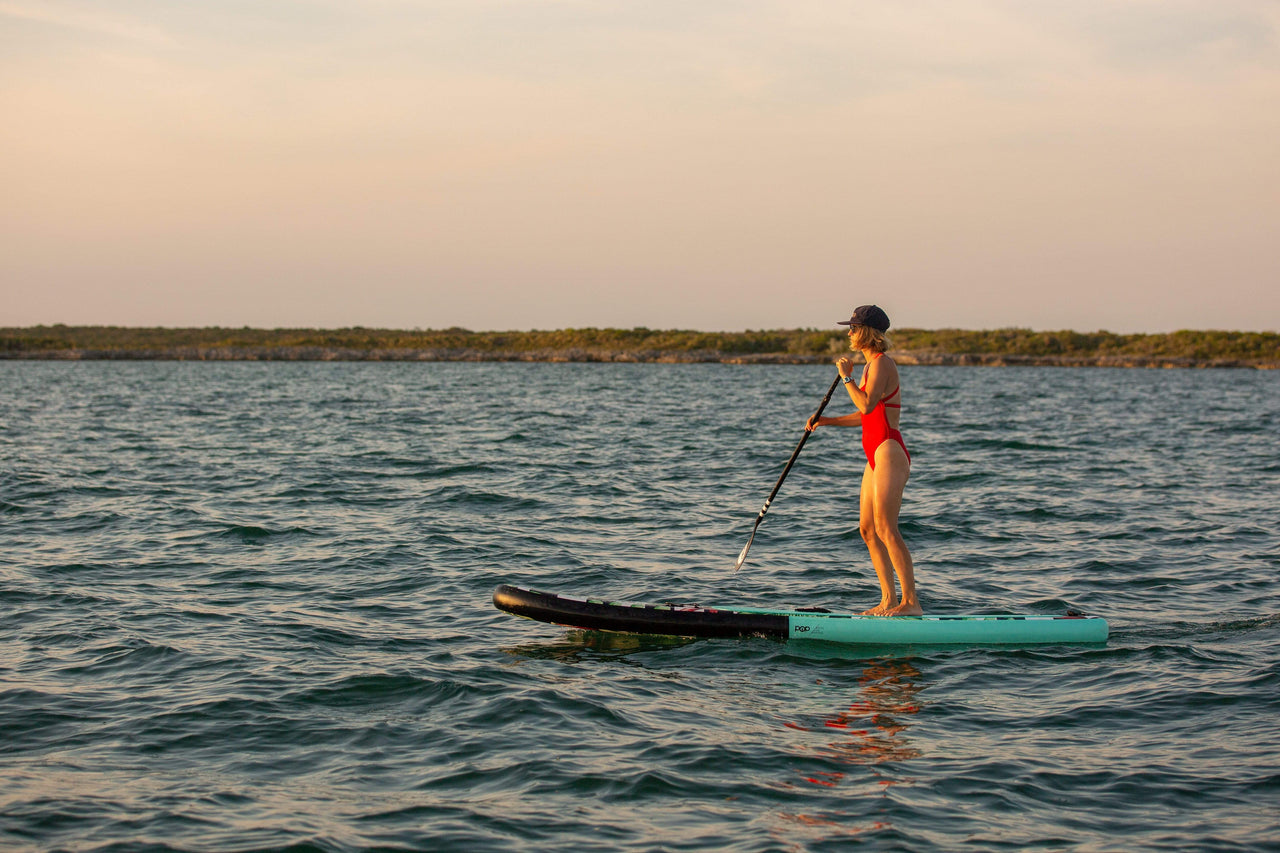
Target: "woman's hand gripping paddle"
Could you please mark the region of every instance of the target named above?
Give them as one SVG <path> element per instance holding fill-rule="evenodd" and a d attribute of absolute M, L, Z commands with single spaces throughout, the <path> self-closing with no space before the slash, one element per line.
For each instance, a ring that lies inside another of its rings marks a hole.
<path fill-rule="evenodd" d="M 807 429 L 797 445 L 786 465 L 780 477 L 767 498 L 755 521 L 750 538 L 740 554 L 734 566 L 734 572 L 738 571 L 744 563 L 759 526 L 781 486 L 795 462 L 810 434 L 811 430 Z M 837 375 L 820 404 L 815 414 L 811 420 L 816 420 L 824 410 L 837 386 L 841 380 L 841 376 Z"/>

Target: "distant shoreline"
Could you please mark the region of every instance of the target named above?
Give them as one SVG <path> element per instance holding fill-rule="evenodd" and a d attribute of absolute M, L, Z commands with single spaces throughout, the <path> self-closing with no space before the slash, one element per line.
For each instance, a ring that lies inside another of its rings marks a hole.
<path fill-rule="evenodd" d="M 657 363 L 666 364 L 714 363 L 745 365 L 797 365 L 833 363 L 835 357 L 781 353 L 737 354 L 685 352 L 584 352 L 566 351 L 504 352 L 422 349 L 377 349 L 200 347 L 144 350 L 57 350 L 0 352 L 0 360 L 57 361 L 139 361 L 414 362 Z M 1025 366 L 1191 369 L 1231 368 L 1280 369 L 1280 361 L 1249 359 L 1210 359 L 1116 356 L 1028 356 L 992 353 L 954 353 L 893 350 L 889 352 L 901 365 L 1010 367 Z"/>
<path fill-rule="evenodd" d="M 24 328 L 0 328 L 0 359 L 54 361 L 89 360 L 170 361 L 357 361 L 619 363 L 828 364 L 848 349 L 842 331 L 804 329 L 730 333 L 680 331 L 596 329 L 520 332 L 473 332 L 463 329 L 399 331 L 356 328 L 333 330 L 293 329 L 189 329 L 43 326 Z M 1016 329 L 985 331 L 903 329 L 891 335 L 891 354 L 902 365 L 949 366 L 1031 366 L 1141 368 L 1280 368 L 1280 333 L 1184 332 L 1152 335 L 1118 335 L 1110 333 L 1040 332 Z"/>

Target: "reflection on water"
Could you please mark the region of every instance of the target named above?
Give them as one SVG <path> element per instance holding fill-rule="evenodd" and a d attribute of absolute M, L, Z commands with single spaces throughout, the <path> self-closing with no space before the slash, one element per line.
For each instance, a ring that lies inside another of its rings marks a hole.
<path fill-rule="evenodd" d="M 847 764 L 876 764 L 920 757 L 921 753 L 911 745 L 905 734 L 909 726 L 909 717 L 919 712 L 920 704 L 916 697 L 922 688 L 917 682 L 921 675 L 918 669 L 908 662 L 896 660 L 882 660 L 869 665 L 859 679 L 858 696 L 847 708 L 814 724 L 784 723 L 787 727 L 803 731 L 815 731 L 819 727 L 841 733 L 839 739 L 811 749 L 815 754 Z M 828 773 L 805 779 L 815 784 L 834 785 L 844 773 Z"/>
<path fill-rule="evenodd" d="M 515 657 L 538 659 L 552 659 L 572 662 L 583 652 L 604 653 L 627 653 L 674 648 L 697 642 L 696 638 L 660 635 L 654 635 L 572 629 L 560 640 L 526 644 L 504 648 L 504 652 Z"/>
<path fill-rule="evenodd" d="M 859 764 L 874 764 L 920 757 L 921 753 L 913 747 L 905 736 L 909 718 L 921 709 L 915 695 L 922 689 L 916 681 L 922 673 L 909 663 L 901 661 L 885 661 L 868 666 L 859 680 L 859 697 L 847 709 L 824 721 L 825 728 L 839 731 L 849 737 L 831 743 L 817 752 L 848 763 Z"/>
<path fill-rule="evenodd" d="M 836 738 L 819 744 L 800 746 L 804 752 L 837 764 L 864 766 L 862 771 L 794 769 L 803 783 L 828 789 L 864 786 L 866 795 L 883 796 L 887 788 L 904 780 L 886 778 L 877 767 L 890 763 L 922 757 L 921 751 L 913 746 L 907 734 L 913 716 L 922 709 L 917 694 L 923 689 L 920 670 L 906 661 L 888 659 L 874 662 L 867 666 L 858 680 L 857 695 L 847 708 L 809 722 L 785 721 L 785 727 L 799 731 L 834 734 Z M 845 814 L 783 813 L 777 814 L 792 831 L 798 825 L 825 835 L 837 834 L 849 836 L 887 829 L 891 824 L 886 820 L 850 820 Z"/>
<path fill-rule="evenodd" d="M 807 842 L 856 837 L 888 830 L 893 826 L 886 798 L 889 787 L 911 782 L 900 777 L 891 778 L 883 772 L 892 763 L 923 757 L 908 733 L 913 718 L 923 707 L 918 695 L 926 683 L 919 669 L 903 659 L 884 658 L 867 663 L 856 681 L 856 692 L 847 706 L 807 719 L 783 721 L 787 729 L 812 735 L 807 742 L 795 741 L 792 748 L 816 767 L 792 766 L 793 778 L 782 786 L 798 793 L 829 794 L 815 799 L 813 811 L 774 811 L 769 819 L 774 840 L 784 849 L 803 850 Z M 569 630 L 559 639 L 508 647 L 503 650 L 516 659 L 550 659 L 573 663 L 588 654 L 624 655 L 637 652 L 675 648 L 698 641 L 692 638 L 580 630 Z M 827 688 L 846 690 L 846 686 L 818 680 Z"/>

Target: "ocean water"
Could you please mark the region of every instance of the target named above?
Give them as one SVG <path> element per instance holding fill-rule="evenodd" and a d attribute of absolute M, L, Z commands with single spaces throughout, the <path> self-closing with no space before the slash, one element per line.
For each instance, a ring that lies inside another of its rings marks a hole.
<path fill-rule="evenodd" d="M 1057 612 L 1072 607 L 1109 618 L 1111 641 L 1091 648 L 856 647 L 582 633 L 512 617 L 491 608 L 491 589 L 504 581 L 573 595 L 725 605 L 869 607 L 879 593 L 857 531 L 858 430 L 821 429 L 808 444 L 769 513 L 741 573 L 729 571 L 763 502 L 832 376 L 830 367 L 696 365 L 0 362 L 0 850 L 636 851 L 1013 850 L 1280 850 L 1280 372 L 903 367 L 903 430 L 915 460 L 902 520 L 928 612 Z"/>

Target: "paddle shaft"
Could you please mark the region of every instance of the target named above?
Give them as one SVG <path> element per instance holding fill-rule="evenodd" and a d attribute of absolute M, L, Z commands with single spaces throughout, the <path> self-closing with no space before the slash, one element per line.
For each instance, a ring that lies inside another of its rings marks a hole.
<path fill-rule="evenodd" d="M 734 567 L 735 572 L 741 567 L 744 562 L 757 530 L 773 501 L 810 435 L 811 431 L 806 429 L 780 476 L 765 502 L 756 519 L 748 542 L 742 551 Z M 820 417 L 840 381 L 841 377 L 837 375 L 822 400 L 813 418 Z"/>

